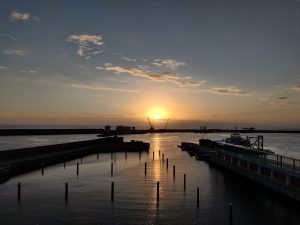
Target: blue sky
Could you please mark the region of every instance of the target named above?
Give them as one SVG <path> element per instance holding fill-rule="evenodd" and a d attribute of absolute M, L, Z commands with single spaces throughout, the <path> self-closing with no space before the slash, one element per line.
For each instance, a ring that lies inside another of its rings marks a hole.
<path fill-rule="evenodd" d="M 299 127 L 300 89 L 300 0 L 273 1 L 238 1 L 209 1 L 1 1 L 0 16 L 0 76 L 1 124 L 78 124 L 132 123 L 142 126 L 150 112 L 159 113 L 174 120 L 173 125 L 198 127 L 202 122 L 215 126 L 219 124 L 238 125 L 253 125 L 265 127 Z"/>

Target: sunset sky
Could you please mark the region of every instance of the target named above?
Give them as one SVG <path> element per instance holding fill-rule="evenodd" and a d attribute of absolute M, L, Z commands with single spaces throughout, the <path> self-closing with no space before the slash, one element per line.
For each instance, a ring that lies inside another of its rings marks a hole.
<path fill-rule="evenodd" d="M 189 127 L 197 128 L 202 124 L 214 127 L 254 126 L 260 128 L 300 128 L 300 0 L 208 0 L 188 1 L 162 0 L 144 1 L 140 0 L 118 1 L 111 0 L 103 1 L 40 1 L 8 0 L 1 1 L 0 14 L 0 124 L 5 125 L 58 125 L 98 125 L 113 124 L 134 125 L 140 127 L 147 126 L 147 117 L 164 121 L 170 117 L 170 127 Z"/>

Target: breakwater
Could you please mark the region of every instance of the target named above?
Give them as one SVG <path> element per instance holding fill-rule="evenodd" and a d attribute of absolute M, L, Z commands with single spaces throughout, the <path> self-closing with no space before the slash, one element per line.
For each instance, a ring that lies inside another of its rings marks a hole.
<path fill-rule="evenodd" d="M 136 152 L 149 151 L 150 144 L 139 141 L 124 142 L 122 137 L 112 137 L 108 138 L 90 140 L 44 146 L 34 147 L 19 149 L 0 151 L 0 177 L 11 176 L 19 174 L 50 165 L 71 160 L 95 153 L 120 152 Z"/>

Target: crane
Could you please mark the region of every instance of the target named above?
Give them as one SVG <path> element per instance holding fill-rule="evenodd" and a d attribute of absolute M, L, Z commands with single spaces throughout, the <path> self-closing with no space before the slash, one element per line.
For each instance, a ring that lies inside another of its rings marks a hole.
<path fill-rule="evenodd" d="M 153 131 L 154 129 L 154 128 L 151 123 L 150 118 L 148 116 L 148 121 L 150 126 L 150 130 Z"/>
<path fill-rule="evenodd" d="M 167 121 L 165 125 L 164 129 L 167 129 L 168 124 L 170 119 L 167 119 Z"/>

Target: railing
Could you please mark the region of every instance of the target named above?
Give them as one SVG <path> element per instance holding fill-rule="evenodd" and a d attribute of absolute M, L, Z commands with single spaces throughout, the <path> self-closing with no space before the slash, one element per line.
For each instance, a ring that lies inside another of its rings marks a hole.
<path fill-rule="evenodd" d="M 258 160 L 262 163 L 268 165 L 276 166 L 276 167 L 288 169 L 300 172 L 300 160 L 298 159 L 293 158 L 280 155 L 276 154 L 243 154 L 243 158 L 248 158 L 252 160 Z M 232 155 L 236 155 L 236 152 L 232 152 L 221 149 L 217 149 L 218 152 L 223 152 L 221 153 Z"/>

